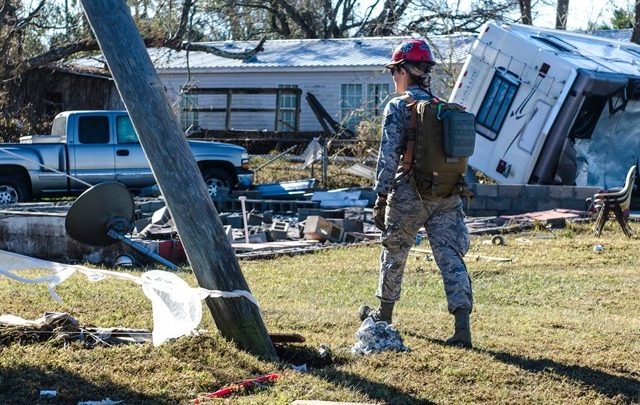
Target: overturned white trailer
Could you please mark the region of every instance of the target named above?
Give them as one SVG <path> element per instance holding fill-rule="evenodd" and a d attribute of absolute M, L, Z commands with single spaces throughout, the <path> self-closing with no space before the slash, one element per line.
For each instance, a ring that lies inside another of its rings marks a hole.
<path fill-rule="evenodd" d="M 621 185 L 630 166 L 636 163 L 640 154 L 640 46 L 576 33 L 516 24 L 502 25 L 487 22 L 475 43 L 457 81 L 450 99 L 465 106 L 476 115 L 476 150 L 469 164 L 500 183 L 511 184 L 561 184 L 609 188 Z"/>

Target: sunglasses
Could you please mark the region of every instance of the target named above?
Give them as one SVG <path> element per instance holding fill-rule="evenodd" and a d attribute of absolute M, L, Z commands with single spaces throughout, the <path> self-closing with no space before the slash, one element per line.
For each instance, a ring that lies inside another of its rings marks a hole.
<path fill-rule="evenodd" d="M 396 68 L 390 68 L 389 71 L 390 71 L 390 75 L 393 77 L 398 69 Z"/>

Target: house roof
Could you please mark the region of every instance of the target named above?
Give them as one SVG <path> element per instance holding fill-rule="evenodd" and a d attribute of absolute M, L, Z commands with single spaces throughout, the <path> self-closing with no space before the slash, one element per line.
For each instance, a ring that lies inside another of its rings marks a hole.
<path fill-rule="evenodd" d="M 412 37 L 359 37 L 361 38 L 267 40 L 264 45 L 264 50 L 247 60 L 225 58 L 207 52 L 195 51 L 188 52 L 188 65 L 190 69 L 208 69 L 223 70 L 228 69 L 297 68 L 343 67 L 347 68 L 370 67 L 381 67 L 389 61 L 393 49 L 403 41 Z M 437 63 L 463 63 L 477 34 L 459 34 L 450 36 L 432 36 L 426 39 L 432 48 Z M 187 68 L 187 51 L 176 51 L 166 48 L 150 48 L 149 53 L 157 70 L 179 70 Z M 199 44 L 215 47 L 224 51 L 241 53 L 255 48 L 259 41 L 220 41 Z M 83 58 L 73 62 L 78 64 L 98 66 L 103 65 L 102 55 L 91 58 Z"/>

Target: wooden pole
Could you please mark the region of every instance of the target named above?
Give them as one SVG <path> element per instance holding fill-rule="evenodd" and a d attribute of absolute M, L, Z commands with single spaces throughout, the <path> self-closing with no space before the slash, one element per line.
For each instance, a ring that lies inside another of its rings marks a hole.
<path fill-rule="evenodd" d="M 207 192 L 205 185 L 187 142 L 184 138 L 168 97 L 151 61 L 144 44 L 124 0 L 81 0 L 85 13 L 113 76 L 116 86 L 127 109 L 158 184 L 163 194 L 200 287 L 228 291 L 249 289 L 232 248 L 226 237 L 215 207 Z M 257 307 L 244 298 L 207 298 L 206 302 L 221 333 L 224 337 L 232 340 L 241 348 L 267 359 L 278 359 Z"/>

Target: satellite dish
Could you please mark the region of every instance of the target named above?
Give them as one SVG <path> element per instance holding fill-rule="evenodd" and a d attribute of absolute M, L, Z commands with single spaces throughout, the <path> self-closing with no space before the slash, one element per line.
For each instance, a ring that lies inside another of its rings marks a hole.
<path fill-rule="evenodd" d="M 121 234 L 125 234 L 130 231 L 134 213 L 134 204 L 132 196 L 123 184 L 116 182 L 106 182 L 93 186 L 81 194 L 68 211 L 65 221 L 65 229 L 72 238 L 83 243 L 94 246 L 108 246 L 119 240 L 108 235 L 110 228 Z"/>
<path fill-rule="evenodd" d="M 69 236 L 82 243 L 94 246 L 108 246 L 118 241 L 122 242 L 173 270 L 178 270 L 177 266 L 157 254 L 147 247 L 137 242 L 128 239 L 125 235 L 133 229 L 134 204 L 132 196 L 123 184 L 116 182 L 105 182 L 93 186 L 81 194 L 68 211 L 65 221 L 65 228 Z"/>

